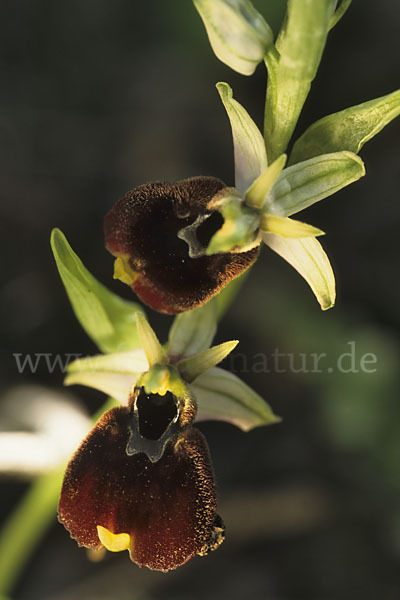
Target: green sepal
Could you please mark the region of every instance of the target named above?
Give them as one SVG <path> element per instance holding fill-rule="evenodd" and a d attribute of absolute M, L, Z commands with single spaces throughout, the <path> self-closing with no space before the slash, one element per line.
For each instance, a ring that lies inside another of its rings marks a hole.
<path fill-rule="evenodd" d="M 300 275 L 304 278 L 311 288 L 320 305 L 322 310 L 326 310 L 334 306 L 336 296 L 335 279 L 333 271 L 328 258 L 321 245 L 315 237 L 296 239 L 285 238 L 275 234 L 269 233 L 264 233 L 262 237 L 265 244 L 273 250 L 297 270 Z"/>
<path fill-rule="evenodd" d="M 276 423 L 282 420 L 275 415 L 264 399 L 253 390 L 237 376 L 223 369 L 215 367 L 198 377 L 191 387 L 196 397 L 198 406 L 197 420 L 220 420 L 231 423 L 245 431 L 248 431 L 256 427 Z"/>
<path fill-rule="evenodd" d="M 316 156 L 322 154 L 343 150 L 347 150 L 358 154 L 364 144 L 374 137 L 389 123 L 400 114 L 400 89 L 390 94 L 343 110 L 325 117 L 312 124 L 295 143 L 290 158 L 290 164 L 294 164 Z"/>
<path fill-rule="evenodd" d="M 365 175 L 365 168 L 362 159 L 351 152 L 344 151 L 329 154 L 325 154 L 294 165 L 285 169 L 281 174 L 268 196 L 263 208 L 263 212 L 284 216 L 289 216 L 296 213 L 321 200 L 332 195 L 344 187 L 356 181 Z"/>
<path fill-rule="evenodd" d="M 257 126 L 240 103 L 233 98 L 232 90 L 227 83 L 221 82 L 216 86 L 229 118 L 231 127 L 234 147 L 235 179 L 235 188 L 243 195 L 255 180 L 267 167 L 267 157 L 264 139 Z"/>
<path fill-rule="evenodd" d="M 73 250 L 62 232 L 58 229 L 53 229 L 51 236 L 51 246 L 58 270 L 75 314 L 82 327 L 102 352 L 108 353 L 135 349 L 140 345 L 136 326 L 135 313 L 143 310 L 138 304 L 124 300 L 110 291 L 93 277 Z"/>

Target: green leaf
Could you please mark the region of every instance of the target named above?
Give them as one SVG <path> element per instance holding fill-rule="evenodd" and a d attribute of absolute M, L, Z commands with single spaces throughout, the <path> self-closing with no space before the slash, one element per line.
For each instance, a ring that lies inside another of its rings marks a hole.
<path fill-rule="evenodd" d="M 235 348 L 238 343 L 238 340 L 232 340 L 218 345 L 205 350 L 202 352 L 190 357 L 183 359 L 176 364 L 178 370 L 182 377 L 186 382 L 190 383 L 202 374 L 219 363 Z"/>
<path fill-rule="evenodd" d="M 322 309 L 326 310 L 330 308 L 334 305 L 336 296 L 335 287 L 335 280 L 331 265 L 327 256 L 319 242 L 314 238 L 292 239 L 282 237 L 275 234 L 265 233 L 263 236 L 263 242 L 288 262 L 292 266 L 296 269 L 301 276 L 306 280 L 316 297 Z"/>
<path fill-rule="evenodd" d="M 281 174 L 266 200 L 264 207 L 265 212 L 283 216 L 289 216 L 300 211 L 317 202 L 335 193 L 344 187 L 356 181 L 365 174 L 364 164 L 358 155 L 345 151 L 318 156 L 287 168 Z"/>
<path fill-rule="evenodd" d="M 58 229 L 53 229 L 51 236 L 51 246 L 59 273 L 64 285 L 76 317 L 88 335 L 102 351 L 106 353 L 134 349 L 140 346 L 136 328 L 135 313 L 143 310 L 138 304 L 124 300 L 110 291 L 92 276 L 72 249 L 62 232 Z"/>
<path fill-rule="evenodd" d="M 389 123 L 400 114 L 400 89 L 390 94 L 349 108 L 322 118 L 309 127 L 294 145 L 289 164 L 294 164 L 321 154 L 343 150 L 347 150 L 358 154 L 364 144 L 374 137 Z"/>
<path fill-rule="evenodd" d="M 211 46 L 216 56 L 225 64 L 234 70 L 244 75 L 251 75 L 262 60 L 273 40 L 273 34 L 271 29 L 249 0 L 194 0 L 194 4 L 202 19 L 206 29 Z"/>
<path fill-rule="evenodd" d="M 175 318 L 169 332 L 168 355 L 170 359 L 183 358 L 197 353 L 209 348 L 216 333 L 217 327 L 217 312 L 218 308 L 217 299 L 215 297 L 199 308 L 179 314 Z"/>
<path fill-rule="evenodd" d="M 253 390 L 235 375 L 223 369 L 215 367 L 202 375 L 190 386 L 194 393 L 198 404 L 198 411 L 197 420 L 221 420 L 234 424 L 246 432 L 255 427 L 279 422 L 280 418 L 275 415 L 267 403 Z"/>
<path fill-rule="evenodd" d="M 311 83 L 316 74 L 328 34 L 329 24 L 336 4 L 335 0 L 289 0 L 287 18 L 276 45 L 279 52 L 279 58 L 270 53 L 266 58 L 266 62 L 269 73 L 267 91 L 264 133 L 267 147 L 268 161 L 272 161 L 285 152 L 310 89 Z"/>
<path fill-rule="evenodd" d="M 234 146 L 235 178 L 235 186 L 242 196 L 253 182 L 267 168 L 267 158 L 264 139 L 256 125 L 247 112 L 233 97 L 231 87 L 226 83 L 220 82 L 216 86 L 229 118 L 231 126 Z"/>

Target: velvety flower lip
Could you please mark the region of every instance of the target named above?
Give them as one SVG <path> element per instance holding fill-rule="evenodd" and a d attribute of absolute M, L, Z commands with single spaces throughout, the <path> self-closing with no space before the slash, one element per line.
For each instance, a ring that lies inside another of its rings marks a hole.
<path fill-rule="evenodd" d="M 140 566 L 146 566 L 151 569 L 165 571 L 176 568 L 196 555 L 204 555 L 218 547 L 224 538 L 224 527 L 216 511 L 216 496 L 213 472 L 207 444 L 202 434 L 195 428 L 189 427 L 171 436 L 160 459 L 152 463 L 144 453 L 129 455 L 125 452 L 130 433 L 131 408 L 120 406 L 105 413 L 84 440 L 67 467 L 59 505 L 59 519 L 80 546 L 97 548 L 106 543 L 111 551 L 128 549 L 132 560 Z"/>
<path fill-rule="evenodd" d="M 187 243 L 178 237 L 180 231 L 197 222 L 195 233 L 200 246 L 206 248 L 212 236 L 222 224 L 222 218 L 218 212 L 207 207 L 212 198 L 226 186 L 221 180 L 211 177 L 194 177 L 171 184 L 159 182 L 142 185 L 129 192 L 115 204 L 105 217 L 104 226 L 106 247 L 117 259 L 115 265 L 115 276 L 131 286 L 143 301 L 161 312 L 174 314 L 198 307 L 215 295 L 228 282 L 239 275 L 256 260 L 258 248 L 238 253 L 221 253 L 209 256 L 190 257 Z"/>

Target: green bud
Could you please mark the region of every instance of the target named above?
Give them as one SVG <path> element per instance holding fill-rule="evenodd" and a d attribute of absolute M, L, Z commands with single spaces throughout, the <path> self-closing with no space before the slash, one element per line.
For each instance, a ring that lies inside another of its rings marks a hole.
<path fill-rule="evenodd" d="M 204 22 L 211 46 L 216 56 L 224 63 L 234 70 L 244 75 L 251 75 L 262 60 L 273 42 L 273 34 L 270 27 L 249 0 L 194 0 L 195 6 Z"/>

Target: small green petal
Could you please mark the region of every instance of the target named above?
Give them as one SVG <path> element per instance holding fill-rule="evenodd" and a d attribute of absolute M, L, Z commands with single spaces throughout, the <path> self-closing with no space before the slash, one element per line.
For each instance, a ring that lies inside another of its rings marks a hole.
<path fill-rule="evenodd" d="M 187 382 L 190 383 L 202 374 L 219 363 L 235 348 L 239 341 L 233 340 L 210 348 L 198 354 L 179 361 L 176 366 L 183 379 Z"/>
<path fill-rule="evenodd" d="M 206 28 L 210 43 L 215 54 L 222 62 L 234 70 L 244 75 L 251 75 L 262 60 L 273 40 L 273 34 L 271 29 L 249 0 L 194 0 L 194 4 L 202 19 Z"/>
<path fill-rule="evenodd" d="M 289 216 L 300 211 L 317 202 L 335 193 L 344 187 L 356 181 L 365 175 L 365 168 L 362 159 L 351 152 L 344 151 L 319 156 L 286 168 L 281 174 L 265 202 L 264 208 L 265 212 L 285 216 Z"/>
<path fill-rule="evenodd" d="M 137 329 L 141 345 L 144 351 L 150 368 L 154 365 L 160 363 L 167 363 L 168 361 L 167 357 L 155 333 L 144 316 L 140 313 L 136 313 L 136 317 Z"/>
<path fill-rule="evenodd" d="M 58 270 L 75 314 L 82 327 L 102 352 L 112 352 L 129 350 L 139 347 L 139 342 L 136 326 L 135 313 L 142 310 L 139 304 L 124 300 L 110 291 L 92 276 L 72 249 L 64 235 L 59 229 L 53 229 L 51 236 L 51 246 Z"/>
<path fill-rule="evenodd" d="M 276 234 L 283 237 L 290 238 L 299 238 L 314 237 L 324 235 L 324 232 L 317 228 L 302 222 L 286 217 L 281 217 L 276 215 L 264 214 L 261 218 L 260 227 L 263 232 Z"/>
<path fill-rule="evenodd" d="M 216 367 L 199 376 L 191 386 L 197 400 L 198 408 L 197 420 L 220 420 L 231 423 L 245 431 L 249 431 L 255 427 L 276 423 L 282 420 L 275 415 L 268 404 L 253 390 L 235 375 L 223 369 Z"/>
<path fill-rule="evenodd" d="M 283 154 L 264 170 L 264 172 L 255 180 L 247 191 L 245 197 L 245 202 L 249 207 L 260 209 L 262 208 L 271 189 L 281 173 L 285 165 L 287 157 L 286 154 Z"/>
<path fill-rule="evenodd" d="M 196 309 L 179 314 L 174 320 L 169 332 L 168 355 L 170 359 L 187 357 L 209 348 L 215 335 L 217 328 L 218 303 L 216 297 L 201 307 Z"/>
<path fill-rule="evenodd" d="M 316 297 L 322 309 L 326 310 L 330 308 L 334 305 L 336 296 L 335 287 L 335 278 L 328 258 L 319 242 L 315 238 L 293 239 L 284 238 L 275 234 L 265 233 L 263 236 L 263 242 L 283 258 L 296 269 L 301 276 L 306 280 Z"/>
<path fill-rule="evenodd" d="M 247 112 L 233 97 L 231 87 L 226 83 L 220 82 L 216 86 L 229 118 L 232 130 L 234 149 L 235 173 L 235 186 L 242 196 L 253 182 L 267 168 L 267 158 L 264 139 L 258 128 Z"/>
<path fill-rule="evenodd" d="M 294 145 L 289 164 L 294 164 L 318 155 L 343 150 L 348 150 L 358 154 L 364 144 L 374 137 L 389 123 L 400 114 L 400 89 L 390 94 L 346 109 L 322 118 L 309 127 Z"/>

